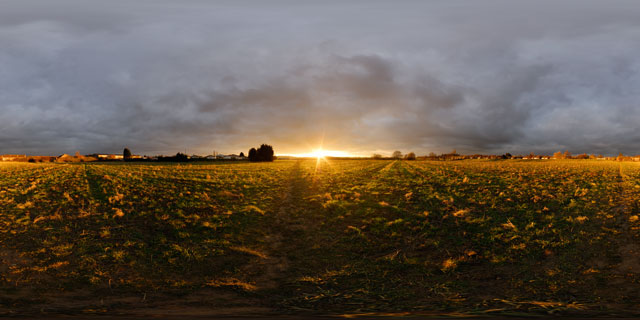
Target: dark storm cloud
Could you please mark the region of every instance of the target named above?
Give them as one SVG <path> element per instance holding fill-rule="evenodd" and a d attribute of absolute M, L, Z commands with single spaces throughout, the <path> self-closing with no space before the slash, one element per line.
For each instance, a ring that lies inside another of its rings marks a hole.
<path fill-rule="evenodd" d="M 302 2 L 298 1 L 243 2 L 221 1 L 47 1 L 13 0 L 0 3 L 0 153 L 118 152 L 126 145 L 138 153 L 172 153 L 186 150 L 190 153 L 238 152 L 262 142 L 273 143 L 279 153 L 307 152 L 323 140 L 326 148 L 364 154 L 401 150 L 421 153 L 450 151 L 500 153 L 552 152 L 567 149 L 573 152 L 640 153 L 640 131 L 635 129 L 640 117 L 640 59 L 640 6 L 633 1 L 596 2 L 582 1 L 515 2 L 507 1 Z"/>

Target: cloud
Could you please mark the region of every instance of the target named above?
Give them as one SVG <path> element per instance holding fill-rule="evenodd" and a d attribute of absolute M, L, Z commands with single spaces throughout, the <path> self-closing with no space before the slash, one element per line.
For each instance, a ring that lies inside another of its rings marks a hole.
<path fill-rule="evenodd" d="M 186 152 L 192 153 L 239 152 L 263 142 L 272 143 L 279 153 L 307 152 L 323 140 L 326 148 L 344 150 L 365 155 L 397 149 L 419 153 L 457 151 L 491 153 L 551 153 L 558 150 L 611 154 L 640 152 L 640 133 L 635 129 L 640 117 L 640 62 L 637 56 L 640 34 L 640 5 L 622 0 L 617 7 L 589 1 L 558 1 L 521 4 L 496 0 L 479 3 L 408 1 L 394 4 L 385 1 L 302 3 L 297 1 L 255 2 L 222 2 L 116 1 L 108 5 L 96 2 L 15 0 L 4 3 L 0 19 L 0 153 L 54 154 L 75 152 L 120 152 L 125 145 L 142 154 Z"/>

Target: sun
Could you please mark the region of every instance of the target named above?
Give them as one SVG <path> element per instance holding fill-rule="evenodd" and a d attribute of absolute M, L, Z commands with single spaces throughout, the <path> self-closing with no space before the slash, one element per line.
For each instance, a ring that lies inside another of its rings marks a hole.
<path fill-rule="evenodd" d="M 327 150 L 320 148 L 316 149 L 314 149 L 310 152 L 306 153 L 302 153 L 292 154 L 292 155 L 297 157 L 312 158 L 323 159 L 331 157 L 350 157 L 354 156 L 348 153 L 348 152 L 336 150 Z"/>
<path fill-rule="evenodd" d="M 311 156 L 319 159 L 324 158 L 326 158 L 328 155 L 329 157 L 329 152 L 326 151 L 322 149 L 316 149 L 311 152 Z"/>

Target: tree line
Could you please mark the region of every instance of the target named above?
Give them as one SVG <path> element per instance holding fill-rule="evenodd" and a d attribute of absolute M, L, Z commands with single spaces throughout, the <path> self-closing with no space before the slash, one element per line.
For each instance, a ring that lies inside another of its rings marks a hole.
<path fill-rule="evenodd" d="M 560 151 L 556 152 L 552 155 L 547 155 L 531 153 L 527 155 L 513 155 L 510 153 L 506 153 L 501 155 L 481 154 L 475 154 L 461 155 L 455 149 L 451 152 L 438 155 L 432 152 L 424 156 L 417 156 L 412 152 L 403 155 L 401 151 L 394 151 L 389 158 L 378 153 L 374 153 L 371 158 L 376 159 L 397 159 L 414 160 L 418 159 L 427 160 L 453 160 L 476 159 L 523 159 L 527 160 L 540 159 L 601 159 L 623 161 L 640 161 L 640 155 L 634 156 L 626 156 L 621 153 L 617 156 L 613 157 L 607 157 L 600 154 L 586 154 L 586 153 L 575 155 L 568 151 Z"/>

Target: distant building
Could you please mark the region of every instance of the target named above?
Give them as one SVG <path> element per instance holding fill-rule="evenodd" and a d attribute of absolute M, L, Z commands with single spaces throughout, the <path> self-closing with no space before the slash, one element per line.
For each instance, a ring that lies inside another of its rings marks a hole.
<path fill-rule="evenodd" d="M 247 158 L 247 157 L 234 154 L 227 155 L 219 154 L 215 157 L 218 159 L 227 160 L 246 160 Z"/>
<path fill-rule="evenodd" d="M 111 160 L 122 159 L 125 157 L 121 154 L 92 154 L 88 156 L 90 156 L 98 158 L 100 160 Z"/>
<path fill-rule="evenodd" d="M 80 160 L 73 156 L 72 156 L 68 154 L 63 154 L 56 157 L 56 162 L 76 162 Z"/>
<path fill-rule="evenodd" d="M 1 156 L 0 155 L 1 161 L 16 161 L 26 159 L 26 155 L 16 155 L 6 154 Z"/>
<path fill-rule="evenodd" d="M 98 159 L 99 160 L 120 160 L 124 159 L 124 155 L 122 154 L 112 154 L 100 153 L 96 153 L 94 154 L 86 155 L 89 157 L 93 157 Z M 131 159 L 140 159 L 143 158 L 139 155 L 133 155 L 132 154 Z"/>

